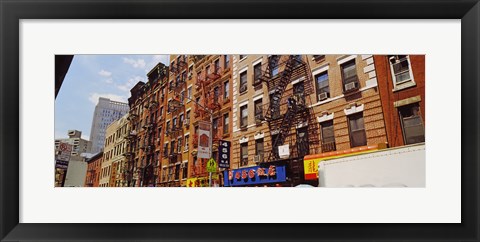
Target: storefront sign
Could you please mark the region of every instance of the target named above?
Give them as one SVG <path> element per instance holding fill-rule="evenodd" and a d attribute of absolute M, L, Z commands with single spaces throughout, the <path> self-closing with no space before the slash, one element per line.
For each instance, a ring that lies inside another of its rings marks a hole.
<path fill-rule="evenodd" d="M 240 186 L 261 184 L 272 183 L 280 183 L 286 181 L 286 171 L 285 166 L 279 166 L 271 165 L 267 167 L 261 167 L 257 166 L 238 169 L 224 171 L 224 186 Z"/>
<path fill-rule="evenodd" d="M 69 162 L 68 161 L 56 160 L 55 168 L 65 169 L 65 171 L 68 167 Z"/>
<path fill-rule="evenodd" d="M 230 166 L 230 148 L 231 142 L 229 141 L 220 140 L 219 143 L 219 162 L 218 166 L 221 168 L 229 168 Z"/>
<path fill-rule="evenodd" d="M 200 177 L 196 178 L 191 178 L 187 179 L 186 187 L 208 187 L 209 185 L 209 178 L 207 177 Z M 219 181 L 219 175 L 217 174 L 212 174 L 212 184 L 217 184 L 218 187 Z"/>
<path fill-rule="evenodd" d="M 204 158 L 206 159 L 211 158 L 210 135 L 211 127 L 211 123 L 204 121 L 199 121 L 198 136 L 198 150 L 197 157 L 200 158 Z"/>

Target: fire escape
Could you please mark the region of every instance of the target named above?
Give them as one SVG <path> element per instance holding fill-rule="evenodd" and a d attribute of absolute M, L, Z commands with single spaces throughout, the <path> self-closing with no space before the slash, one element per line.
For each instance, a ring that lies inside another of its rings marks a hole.
<path fill-rule="evenodd" d="M 262 105 L 263 119 L 267 121 L 272 136 L 272 144 L 271 149 L 264 162 L 272 162 L 281 160 L 278 147 L 289 143 L 289 156 L 282 159 L 291 159 L 289 164 L 292 175 L 292 182 L 299 182 L 302 176 L 303 164 L 303 156 L 315 151 L 318 147 L 320 143 L 319 141 L 318 126 L 313 108 L 311 106 L 312 102 L 310 96 L 314 91 L 314 86 L 310 68 L 307 61 L 302 60 L 301 56 L 297 55 L 279 56 L 274 54 L 268 58 L 268 63 L 262 67 L 262 72 L 258 77 L 254 85 L 258 84 L 260 81 L 266 84 L 270 96 L 270 103 Z M 307 131 L 306 138 L 297 137 L 298 127 L 306 127 Z M 293 81 L 297 82 L 291 86 L 287 91 L 287 86 Z M 293 142 L 293 137 L 297 135 L 295 142 Z"/>
<path fill-rule="evenodd" d="M 190 120 L 186 120 L 186 115 L 184 102 L 187 94 L 187 86 L 188 70 L 187 55 L 179 55 L 175 61 L 170 65 L 170 72 L 175 78 L 169 85 L 169 90 L 173 92 L 173 98 L 168 103 L 167 110 L 173 116 L 172 124 L 169 130 L 166 130 L 166 135 L 170 137 L 170 152 L 163 152 L 167 154 L 170 164 L 176 164 L 177 162 L 181 162 L 182 156 L 182 149 L 185 144 L 179 144 L 180 141 L 184 142 L 184 133 L 183 126 Z M 181 171 L 176 171 L 172 176 L 176 176 Z M 171 180 L 179 180 L 175 177 Z M 175 186 L 179 186 L 179 184 L 175 184 Z M 176 138 L 181 137 L 180 140 Z"/>
<path fill-rule="evenodd" d="M 128 118 L 131 128 L 126 136 L 127 140 L 127 149 L 124 154 L 127 160 L 127 165 L 124 171 L 124 176 L 127 182 L 127 187 L 131 187 L 135 186 L 134 173 L 137 169 L 137 165 L 135 162 L 135 158 L 137 142 L 137 131 L 135 127 L 137 127 L 138 117 L 134 110 L 130 110 Z"/>

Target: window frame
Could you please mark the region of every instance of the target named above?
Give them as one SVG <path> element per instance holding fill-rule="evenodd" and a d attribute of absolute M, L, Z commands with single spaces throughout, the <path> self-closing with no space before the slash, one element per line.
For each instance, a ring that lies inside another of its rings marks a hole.
<path fill-rule="evenodd" d="M 390 60 L 396 56 L 399 56 L 397 55 L 389 55 L 388 57 L 387 55 L 389 65 L 390 67 L 390 73 L 392 78 L 393 86 L 394 86 L 393 91 L 401 90 L 416 85 L 414 78 L 410 59 L 410 55 L 406 55 L 405 54 L 408 65 L 408 70 L 410 78 L 411 79 L 407 80 L 397 83 L 396 81 L 396 77 L 393 65 Z"/>
<path fill-rule="evenodd" d="M 363 112 L 356 112 L 358 113 L 354 113 L 347 116 L 347 121 L 349 133 L 350 147 L 352 148 L 357 147 L 364 146 L 368 144 L 368 138 L 367 138 L 365 125 Z M 364 144 L 354 145 L 352 136 L 353 138 L 353 133 L 361 131 L 362 130 L 363 130 L 364 138 L 365 136 Z M 361 117 L 358 117 L 362 119 L 362 123 L 363 129 L 352 130 L 351 123 L 352 118 L 357 117 L 355 116 L 359 116 Z"/>

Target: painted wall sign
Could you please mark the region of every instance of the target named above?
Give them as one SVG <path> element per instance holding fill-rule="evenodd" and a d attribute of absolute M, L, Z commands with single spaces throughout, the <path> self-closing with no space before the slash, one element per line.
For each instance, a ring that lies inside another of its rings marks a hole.
<path fill-rule="evenodd" d="M 272 165 L 268 167 L 262 167 L 256 166 L 224 171 L 224 186 L 240 186 L 260 184 L 273 183 L 280 183 L 286 181 L 286 171 L 285 166 L 278 166 Z"/>
<path fill-rule="evenodd" d="M 219 162 L 218 166 L 221 168 L 229 168 L 230 166 L 230 150 L 231 142 L 229 141 L 220 140 L 219 143 Z"/>

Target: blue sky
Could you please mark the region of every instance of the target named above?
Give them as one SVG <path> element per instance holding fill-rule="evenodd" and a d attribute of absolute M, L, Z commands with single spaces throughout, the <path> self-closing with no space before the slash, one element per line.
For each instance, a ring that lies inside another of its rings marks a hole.
<path fill-rule="evenodd" d="M 169 55 L 75 55 L 55 101 L 55 138 L 63 138 L 67 137 L 67 131 L 72 129 L 81 130 L 83 139 L 89 139 L 92 118 L 95 106 L 98 101 L 98 97 L 105 97 L 117 101 L 126 102 L 130 94 L 129 90 L 139 81 L 146 81 L 146 74 L 159 62 L 169 65 Z"/>

